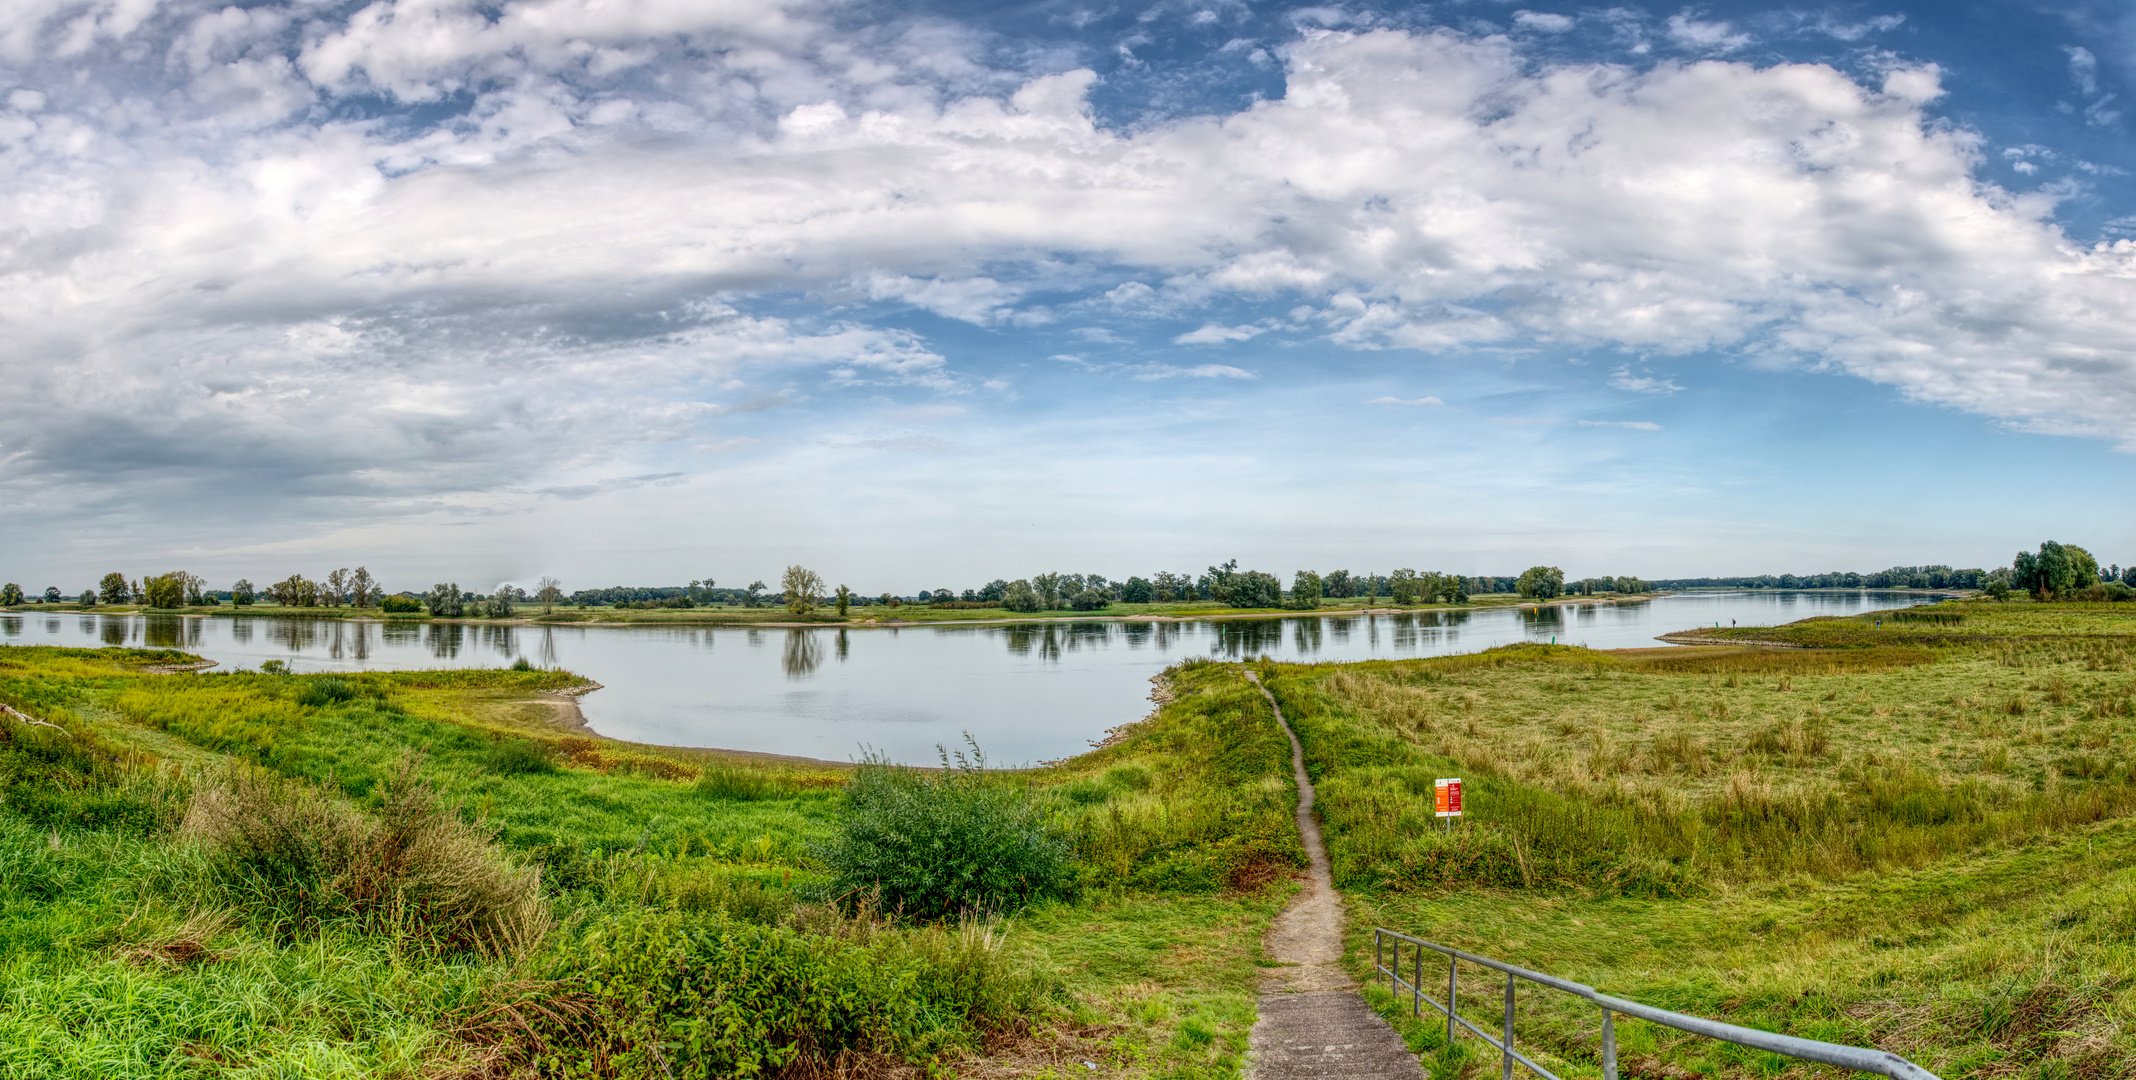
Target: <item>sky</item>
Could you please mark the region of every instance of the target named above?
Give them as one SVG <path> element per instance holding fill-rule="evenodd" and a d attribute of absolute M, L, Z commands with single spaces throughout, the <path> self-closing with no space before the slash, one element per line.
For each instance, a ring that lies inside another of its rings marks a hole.
<path fill-rule="evenodd" d="M 0 47 L 0 579 L 76 592 L 104 573 L 199 572 L 217 587 L 365 564 L 392 589 L 562 579 L 566 587 L 769 580 L 796 562 L 866 593 L 975 585 L 1047 570 L 1146 575 L 1238 558 L 1245 568 L 1512 574 L 1531 564 L 1648 578 L 1947 564 L 1992 567 L 2050 537 L 2136 564 L 2136 9 L 2124 3 L 1615 4 L 871 3 L 695 0 L 9 1 Z"/>

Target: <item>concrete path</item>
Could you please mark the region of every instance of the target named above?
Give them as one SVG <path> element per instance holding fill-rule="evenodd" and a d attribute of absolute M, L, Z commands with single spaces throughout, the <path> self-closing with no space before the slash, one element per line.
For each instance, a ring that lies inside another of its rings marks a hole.
<path fill-rule="evenodd" d="M 1272 695 L 1261 687 L 1291 743 L 1293 771 L 1298 791 L 1297 823 L 1311 862 L 1307 884 L 1272 924 L 1264 943 L 1269 958 L 1293 966 L 1266 970 L 1260 994 L 1258 1019 L 1250 1034 L 1248 1080 L 1334 1080 L 1423 1080 L 1426 1075 L 1399 1035 L 1364 1003 L 1340 965 L 1344 919 L 1341 899 L 1332 886 L 1330 865 L 1313 807 L 1316 796 L 1304 765 L 1302 747 Z"/>

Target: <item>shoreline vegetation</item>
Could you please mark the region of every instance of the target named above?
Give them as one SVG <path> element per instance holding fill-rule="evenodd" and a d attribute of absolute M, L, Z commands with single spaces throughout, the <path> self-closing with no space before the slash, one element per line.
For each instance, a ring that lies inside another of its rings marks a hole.
<path fill-rule="evenodd" d="M 155 608 L 138 605 L 21 604 L 0 609 L 9 613 L 151 615 L 240 618 L 277 617 L 392 623 L 404 622 L 544 626 L 619 626 L 636 625 L 800 627 L 839 627 L 851 629 L 889 629 L 950 623 L 1001 624 L 1056 622 L 1130 622 L 1277 619 L 1454 612 L 1592 604 L 1641 603 L 1666 596 L 1744 591 L 1733 587 L 1630 594 L 1607 593 L 1542 599 L 1511 594 L 1480 594 L 1467 603 L 1422 603 L 1396 607 L 1374 600 L 1323 600 L 1318 608 L 1238 608 L 1212 601 L 1140 604 L 1114 603 L 1098 611 L 1065 610 L 1022 614 L 1003 608 L 934 608 L 919 603 L 841 617 L 826 610 L 799 617 L 785 610 L 736 606 L 675 609 L 558 608 L 546 614 L 537 612 L 501 617 L 442 617 L 427 612 L 385 614 L 377 608 L 327 608 L 256 604 L 237 609 L 227 605 Z M 1961 589 L 1895 588 L 1870 590 L 1951 599 L 1977 595 Z M 1852 593 L 1860 589 L 1792 589 L 1774 591 Z"/>
<path fill-rule="evenodd" d="M 1369 984 L 1372 925 L 1386 925 L 1660 1006 L 1790 1034 L 1892 1050 L 1943 1076 L 2045 1080 L 2128 1075 L 2136 1058 L 2136 603 L 2044 602 L 2016 596 L 1704 634 L 1729 644 L 1606 650 L 1529 643 L 1452 656 L 1352 663 L 1182 662 L 1156 679 L 1151 711 L 1076 758 L 1011 772 L 945 749 L 940 769 L 808 764 L 586 738 L 559 725 L 555 701 L 586 682 L 564 670 L 460 670 L 318 674 L 193 672 L 177 650 L 0 648 L 0 990 L 0 1073 L 30 1077 L 267 1074 L 386 1077 L 1008 1076 L 1212 1080 L 1239 1076 L 1269 958 L 1260 945 L 1302 867 L 1287 743 L 1251 673 L 1281 707 L 1302 744 L 1338 889 L 1349 909 L 1347 971 Z M 1773 1058 L 1619 1019 L 1625 1075 L 1751 1079 L 1798 1072 Z M 1567 1080 L 1601 1076 L 1591 1007 L 1524 995 L 1517 1041 Z M 1441 1080 L 1495 1076 L 1498 1059 L 1368 986 L 1364 993 Z M 1433 779 L 1464 776 L 1467 816 L 1449 830 L 1433 817 Z M 975 873 L 943 877 L 904 838 L 965 857 Z M 1496 1023 L 1489 994 L 1464 995 L 1479 1026 Z"/>

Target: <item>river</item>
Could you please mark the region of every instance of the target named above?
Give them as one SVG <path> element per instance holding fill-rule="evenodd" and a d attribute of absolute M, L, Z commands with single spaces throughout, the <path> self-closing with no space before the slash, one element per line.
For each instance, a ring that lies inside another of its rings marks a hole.
<path fill-rule="evenodd" d="M 262 617 L 0 613 L 0 643 L 174 647 L 217 661 L 225 671 L 281 659 L 298 671 L 507 666 L 521 656 L 540 666 L 560 666 L 604 684 L 581 700 L 590 727 L 607 737 L 671 745 L 720 747 L 839 760 L 851 759 L 866 745 L 904 762 L 932 762 L 940 745 L 957 746 L 968 732 L 997 766 L 1067 757 L 1148 710 L 1149 677 L 1183 658 L 1271 656 L 1279 660 L 1340 661 L 1460 654 L 1518 641 L 1549 641 L 1605 648 L 1654 646 L 1656 634 L 1717 624 L 1770 625 L 1820 615 L 1844 615 L 1920 604 L 1930 598 L 1901 592 L 1760 592 L 1678 594 L 1645 601 L 1368 616 L 1167 622 L 1078 621 L 997 625 L 938 625 L 856 629 L 395 623 Z"/>

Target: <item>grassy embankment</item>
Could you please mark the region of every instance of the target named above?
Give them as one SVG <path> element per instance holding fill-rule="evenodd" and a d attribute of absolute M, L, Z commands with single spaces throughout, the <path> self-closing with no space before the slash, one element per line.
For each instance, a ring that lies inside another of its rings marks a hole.
<path fill-rule="evenodd" d="M 1841 648 L 1788 650 L 1724 646 L 1603 652 L 1533 645 L 1417 662 L 1271 667 L 1271 684 L 1305 743 L 1323 807 L 1337 882 L 1353 901 L 1353 958 L 1368 969 L 1371 925 L 1389 925 L 1655 1004 L 1794 1034 L 1895 1050 L 1944 1076 L 2105 1077 L 2136 1073 L 2136 929 L 2136 613 L 2127 605 L 1981 604 L 1813 621 L 1734 635 Z M 1620 1020 L 1627 1076 L 1809 1074 L 1806 1067 Z M 1521 1005 L 1527 1050 L 1574 1076 L 1599 1076 L 1594 1011 L 1537 992 Z M 1446 833 L 1432 819 L 1432 780 L 1465 776 L 1469 818 Z M 1477 1064 L 1425 1022 L 1404 1030 L 1444 1070 Z M 1473 984 L 1479 1024 L 1496 1022 L 1489 980 Z"/>
<path fill-rule="evenodd" d="M 811 847 L 832 830 L 846 774 L 573 737 L 549 726 L 547 695 L 577 681 L 563 672 L 472 671 L 318 676 L 143 674 L 182 653 L 0 648 L 0 700 L 45 724 L 0 715 L 0 1070 L 9 1076 L 438 1075 L 693 1076 L 955 1069 L 991 1052 L 981 1072 L 1074 1075 L 1189 1076 L 1232 1076 L 1250 1023 L 1258 939 L 1302 857 L 1288 819 L 1287 752 L 1262 700 L 1227 667 L 1181 670 L 1162 713 L 1110 745 L 1056 768 L 1002 778 L 1033 791 L 1075 843 L 1081 876 L 1074 893 L 989 923 L 924 924 L 825 903 Z"/>

